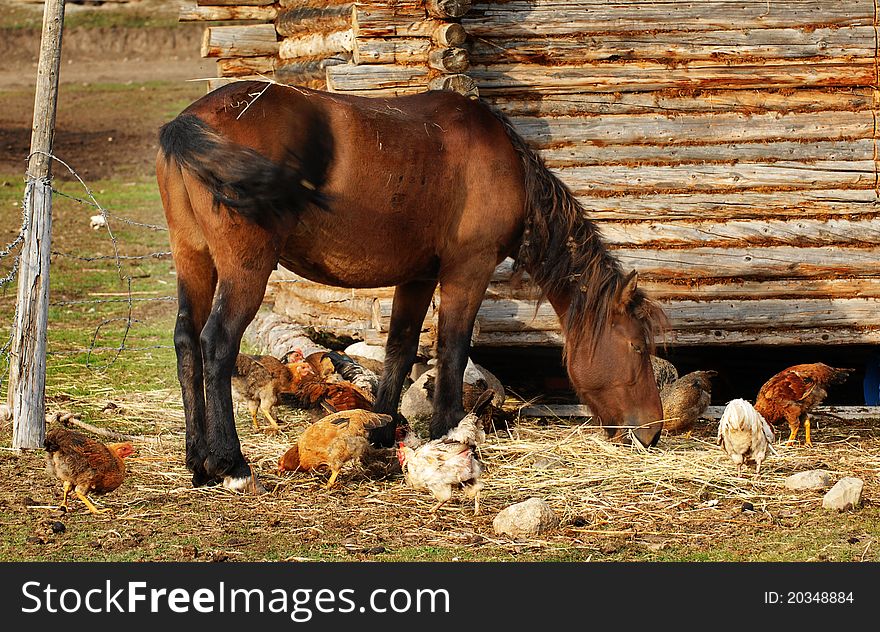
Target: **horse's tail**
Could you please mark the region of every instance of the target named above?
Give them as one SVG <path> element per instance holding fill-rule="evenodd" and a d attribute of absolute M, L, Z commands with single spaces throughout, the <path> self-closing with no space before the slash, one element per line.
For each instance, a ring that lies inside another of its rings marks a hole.
<path fill-rule="evenodd" d="M 181 114 L 160 129 L 159 140 L 161 151 L 166 160 L 173 160 L 182 168 L 196 176 L 211 192 L 216 205 L 222 204 L 243 217 L 263 227 L 270 227 L 277 219 L 297 213 L 310 203 L 323 207 L 325 203 L 316 186 L 302 175 L 298 160 L 291 154 L 285 162 L 276 163 L 253 149 L 231 142 L 194 114 Z"/>

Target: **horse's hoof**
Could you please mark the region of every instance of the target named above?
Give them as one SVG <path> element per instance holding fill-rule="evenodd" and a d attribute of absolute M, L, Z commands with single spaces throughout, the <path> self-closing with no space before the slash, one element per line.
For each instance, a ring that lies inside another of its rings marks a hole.
<path fill-rule="evenodd" d="M 220 482 L 219 478 L 210 475 L 203 471 L 195 471 L 192 476 L 192 486 L 196 488 L 204 486 L 212 486 L 216 485 Z"/>
<path fill-rule="evenodd" d="M 266 489 L 261 483 L 255 474 L 251 472 L 251 475 L 246 477 L 236 477 L 228 476 L 223 479 L 223 487 L 235 491 L 247 494 L 256 495 L 268 493 Z"/>

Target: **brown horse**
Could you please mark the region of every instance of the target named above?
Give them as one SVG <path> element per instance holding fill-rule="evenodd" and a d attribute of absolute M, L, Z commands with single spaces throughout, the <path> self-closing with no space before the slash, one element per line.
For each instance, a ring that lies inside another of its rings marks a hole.
<path fill-rule="evenodd" d="M 270 273 L 278 264 L 322 284 L 354 288 L 396 286 L 384 369 L 375 405 L 376 412 L 396 414 L 404 379 L 413 361 L 423 320 L 439 282 L 438 371 L 430 435 L 440 437 L 462 417 L 462 382 L 475 318 L 495 267 L 509 255 L 535 281 L 558 314 L 566 336 L 565 361 L 575 390 L 611 431 L 630 430 L 643 445 L 655 444 L 662 426 L 662 408 L 649 360 L 650 341 L 663 313 L 638 290 L 635 273 L 625 274 L 570 191 L 547 168 L 502 115 L 481 102 L 443 91 L 386 99 L 349 96 L 258 82 L 238 82 L 220 88 L 199 99 L 161 129 L 157 173 L 178 278 L 179 310 L 174 336 L 186 421 L 187 462 L 195 485 L 218 482 L 235 489 L 260 488 L 241 452 L 234 423 L 230 378 L 243 332 L 259 309 Z M 394 429 L 392 424 L 370 437 L 375 443 L 391 445 Z"/>

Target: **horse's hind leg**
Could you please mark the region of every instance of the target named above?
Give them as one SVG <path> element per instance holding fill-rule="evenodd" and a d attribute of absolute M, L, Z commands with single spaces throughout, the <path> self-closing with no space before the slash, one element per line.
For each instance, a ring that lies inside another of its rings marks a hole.
<path fill-rule="evenodd" d="M 430 426 L 431 439 L 440 438 L 457 425 L 465 414 L 462 403 L 462 382 L 468 359 L 474 323 L 495 266 L 494 259 L 487 257 L 485 261 L 473 260 L 444 272 L 440 280 L 440 299 L 437 346 L 437 369 L 433 405 L 433 415 Z"/>
<path fill-rule="evenodd" d="M 199 336 L 210 312 L 216 281 L 216 270 L 194 216 L 192 206 L 180 170 L 160 158 L 157 167 L 159 187 L 169 229 L 178 285 L 178 310 L 174 333 L 178 377 L 181 387 L 186 429 L 186 464 L 193 473 L 192 484 L 198 486 L 218 481 L 207 473 L 204 464 L 207 455 L 203 366 Z"/>
<path fill-rule="evenodd" d="M 397 286 L 395 290 L 383 372 L 373 410 L 378 413 L 390 414 L 396 417 L 400 397 L 404 380 L 410 370 L 416 354 L 421 328 L 436 286 L 436 281 L 416 281 Z M 370 437 L 372 444 L 387 447 L 393 445 L 396 423 L 392 423 L 372 431 Z"/>
<path fill-rule="evenodd" d="M 215 255 L 218 269 L 218 286 L 211 313 L 201 334 L 200 339 L 204 363 L 208 454 L 205 463 L 205 468 L 209 474 L 223 479 L 224 486 L 235 490 L 260 492 L 262 489 L 242 453 L 236 429 L 231 391 L 231 378 L 240 347 L 242 335 L 260 307 L 269 275 L 275 264 L 269 255 L 270 248 L 264 241 L 262 245 L 247 242 L 244 238 L 227 240 L 226 245 L 240 245 L 249 252 L 245 257 L 239 252 L 233 253 L 225 248 Z"/>

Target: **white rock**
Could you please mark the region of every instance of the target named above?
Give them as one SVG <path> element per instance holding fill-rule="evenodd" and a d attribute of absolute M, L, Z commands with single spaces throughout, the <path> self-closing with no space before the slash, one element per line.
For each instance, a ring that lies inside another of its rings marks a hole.
<path fill-rule="evenodd" d="M 344 352 L 363 367 L 369 369 L 379 375 L 381 375 L 385 359 L 385 348 L 377 345 L 370 345 L 364 342 L 357 342 L 347 347 Z"/>
<path fill-rule="evenodd" d="M 822 490 L 830 488 L 833 483 L 833 478 L 830 472 L 820 469 L 800 472 L 790 476 L 785 480 L 784 484 L 787 489 L 796 490 Z"/>
<path fill-rule="evenodd" d="M 13 417 L 13 413 L 11 408 L 8 404 L 0 404 L 0 423 L 10 421 Z"/>
<path fill-rule="evenodd" d="M 514 536 L 534 536 L 556 528 L 559 523 L 559 519 L 546 501 L 534 497 L 522 502 L 509 506 L 497 514 L 493 521 L 493 528 L 496 534 Z"/>
<path fill-rule="evenodd" d="M 826 494 L 823 499 L 823 508 L 843 510 L 859 506 L 862 489 L 864 484 L 861 479 L 852 477 L 845 477 L 837 482 Z"/>

